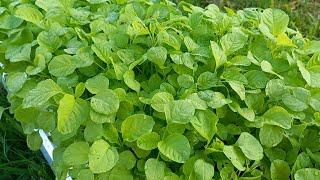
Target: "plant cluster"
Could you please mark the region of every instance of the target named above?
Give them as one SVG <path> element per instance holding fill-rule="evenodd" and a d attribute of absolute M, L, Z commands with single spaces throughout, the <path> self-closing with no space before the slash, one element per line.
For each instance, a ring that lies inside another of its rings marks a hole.
<path fill-rule="evenodd" d="M 226 8 L 225 13 L 213 4 L 203 8 L 182 2 L 177 5 L 169 1 L 83 0 L 57 0 L 16 1 L 6 0 L 1 2 L 0 13 L 0 60 L 7 75 L 6 82 L 10 111 L 21 124 L 30 149 L 38 151 L 42 142 L 38 130 L 43 128 L 55 145 L 53 165 L 57 179 L 65 179 L 67 175 L 77 179 L 131 179 L 170 180 L 188 179 L 192 180 L 229 179 L 320 179 L 320 147 L 320 41 L 314 41 L 304 38 L 299 32 L 289 28 L 289 16 L 279 9 L 262 9 L 252 8 L 236 11 Z"/>

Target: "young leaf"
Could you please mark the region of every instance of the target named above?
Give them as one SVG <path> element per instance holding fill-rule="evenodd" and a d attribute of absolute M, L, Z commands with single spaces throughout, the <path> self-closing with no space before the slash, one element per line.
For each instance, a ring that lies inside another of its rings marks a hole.
<path fill-rule="evenodd" d="M 27 4 L 23 4 L 23 5 L 18 6 L 15 12 L 15 15 L 20 18 L 26 21 L 27 21 L 31 22 L 35 24 L 39 24 L 42 19 L 43 19 L 43 15 L 42 14 L 39 10 L 32 6 Z"/>
<path fill-rule="evenodd" d="M 177 101 L 172 101 L 169 105 L 169 106 L 164 107 L 166 108 L 165 113 L 166 114 L 168 123 L 175 123 L 184 124 L 188 123 L 192 119 L 195 112 L 195 109 L 191 102 L 186 100 L 175 100 Z"/>
<path fill-rule="evenodd" d="M 135 76 L 134 71 L 130 70 L 129 70 L 125 72 L 123 78 L 126 85 L 130 88 L 134 90 L 139 93 L 140 89 L 140 84 L 139 82 L 135 80 Z"/>
<path fill-rule="evenodd" d="M 191 149 L 188 139 L 184 136 L 180 134 L 173 134 L 171 135 L 170 135 L 163 140 L 158 143 L 158 147 L 159 151 L 163 154 L 168 158 L 174 161 L 174 162 L 183 163 L 189 158 L 190 153 Z"/>
<path fill-rule="evenodd" d="M 157 148 L 157 145 L 160 140 L 160 136 L 156 133 L 154 132 L 150 132 L 152 133 L 148 133 L 141 136 L 137 139 L 137 146 L 142 149 L 145 150 L 151 150 Z"/>
<path fill-rule="evenodd" d="M 269 147 L 274 147 L 279 144 L 282 140 L 284 135 L 284 133 L 283 129 L 277 126 L 269 125 L 265 124 L 260 130 L 259 136 L 260 138 L 261 144 L 266 146 Z"/>
<path fill-rule="evenodd" d="M 110 89 L 106 89 L 103 91 L 101 91 L 97 94 L 91 98 L 91 106 L 93 110 L 97 112 L 102 114 L 109 115 L 113 113 L 116 113 L 119 108 L 119 99 L 117 95 L 111 90 Z"/>
<path fill-rule="evenodd" d="M 43 141 L 41 137 L 40 136 L 39 132 L 38 131 L 27 135 L 27 145 L 32 151 L 36 151 L 40 149 L 41 146 Z"/>
<path fill-rule="evenodd" d="M 289 179 L 290 175 L 290 168 L 287 162 L 286 162 L 282 160 L 276 160 L 274 161 L 273 161 L 270 168 L 271 174 L 271 178 L 274 180 L 276 180 Z"/>
<path fill-rule="evenodd" d="M 75 130 L 78 123 L 76 117 L 73 116 L 73 111 L 75 104 L 75 97 L 71 95 L 67 94 L 59 101 L 59 107 L 57 111 L 58 115 L 58 118 L 57 127 L 60 132 L 64 134 L 70 133 L 74 131 Z"/>
<path fill-rule="evenodd" d="M 244 165 L 245 163 L 245 157 L 243 153 L 242 153 L 240 148 L 236 146 L 224 146 L 223 148 L 223 152 L 226 156 L 239 171 L 244 171 L 245 169 Z"/>
<path fill-rule="evenodd" d="M 24 108 L 33 107 L 39 107 L 43 105 L 45 103 L 52 97 L 62 92 L 61 88 L 52 80 L 50 79 L 39 82 L 35 89 L 33 89 L 27 93 L 27 94 L 22 103 Z"/>
<path fill-rule="evenodd" d="M 55 57 L 49 62 L 48 69 L 50 73 L 51 74 L 57 77 L 61 77 L 66 76 L 71 74 L 75 71 L 76 67 L 74 62 L 73 61 L 72 56 L 68 55 L 60 55 Z"/>
<path fill-rule="evenodd" d="M 112 169 L 116 164 L 119 158 L 119 156 L 116 150 L 111 147 L 110 146 L 108 143 L 101 139 L 96 141 L 95 141 L 90 148 L 89 154 L 88 159 L 89 157 L 89 166 L 90 170 L 94 173 L 101 173 L 106 172 Z"/>
<path fill-rule="evenodd" d="M 194 167 L 194 171 L 193 171 L 195 179 L 207 180 L 211 180 L 213 178 L 214 174 L 214 166 L 207 162 L 202 159 L 199 159 L 195 162 Z"/>
<path fill-rule="evenodd" d="M 285 129 L 290 129 L 291 127 L 292 119 L 290 114 L 283 108 L 279 106 L 275 106 L 271 108 L 266 112 L 264 114 L 262 117 L 264 118 L 264 123 L 272 125 L 278 126 Z"/>
<path fill-rule="evenodd" d="M 255 160 L 261 160 L 263 157 L 263 149 L 261 145 L 257 139 L 253 136 L 250 134 L 246 132 L 242 132 L 239 137 L 235 145 L 239 147 L 243 153 L 248 159 Z"/>
<path fill-rule="evenodd" d="M 87 80 L 85 84 L 86 90 L 87 88 L 89 92 L 93 94 L 96 94 L 103 91 L 108 89 L 109 85 L 109 79 L 102 74 L 99 74 Z"/>
<path fill-rule="evenodd" d="M 157 93 L 152 97 L 151 102 L 151 107 L 157 111 L 160 112 L 164 112 L 165 106 L 168 106 L 170 102 L 172 102 L 174 99 L 172 95 L 166 92 L 159 92 Z"/>
<path fill-rule="evenodd" d="M 225 52 L 224 52 L 216 42 L 212 41 L 211 42 L 211 47 L 212 53 L 214 57 L 216 65 L 215 68 L 216 70 L 225 63 L 226 63 L 227 59 Z"/>
<path fill-rule="evenodd" d="M 158 179 L 163 179 L 165 175 L 165 170 L 166 166 L 165 163 L 156 159 L 151 158 L 147 160 L 145 164 L 145 170 L 146 178 L 147 180 Z"/>
<path fill-rule="evenodd" d="M 303 180 L 305 179 L 316 180 L 320 178 L 320 170 L 313 168 L 304 168 L 299 170 L 295 173 L 294 178 L 297 180 Z"/>
<path fill-rule="evenodd" d="M 121 126 L 121 130 L 124 140 L 131 142 L 136 140 L 141 136 L 143 135 L 151 132 L 153 127 L 155 123 L 152 117 L 142 114 L 136 114 L 131 116 L 130 116 L 124 120 Z"/>
<path fill-rule="evenodd" d="M 262 16 L 262 23 L 266 24 L 273 35 L 277 35 L 282 33 L 286 31 L 289 22 L 289 18 L 287 14 L 283 11 L 279 9 L 270 9 L 270 8 L 264 10 Z"/>
<path fill-rule="evenodd" d="M 163 46 L 159 46 L 157 47 L 153 47 L 149 49 L 147 53 L 147 57 L 150 61 L 159 66 L 159 68 L 163 69 L 167 58 L 167 52 L 166 48 L 162 47 Z"/>
<path fill-rule="evenodd" d="M 86 142 L 75 142 L 67 147 L 63 153 L 63 162 L 70 166 L 77 165 L 85 164 L 88 160 L 89 150 L 89 144 Z"/>
<path fill-rule="evenodd" d="M 217 130 L 217 127 L 216 127 L 218 120 L 218 118 L 212 111 L 208 110 L 202 111 L 204 110 L 197 110 L 195 114 L 195 117 L 191 119 L 191 123 L 200 135 L 207 139 L 208 142 L 210 142 Z"/>

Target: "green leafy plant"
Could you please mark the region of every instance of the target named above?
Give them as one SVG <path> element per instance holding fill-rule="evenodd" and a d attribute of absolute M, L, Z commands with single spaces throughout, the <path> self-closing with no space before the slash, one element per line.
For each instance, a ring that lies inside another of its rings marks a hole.
<path fill-rule="evenodd" d="M 304 38 L 299 32 L 289 28 L 289 17 L 282 10 L 252 8 L 236 11 L 227 8 L 225 13 L 213 4 L 203 8 L 182 2 L 177 5 L 168 1 L 122 1 L 91 0 L 83 1 L 61 0 L 37 0 L 33 2 L 3 2 L 0 19 L 1 39 L 0 56 L 7 78 L 8 99 L 11 104 L 10 111 L 21 124 L 30 149 L 38 150 L 42 142 L 37 130 L 42 129 L 47 132 L 55 145 L 53 166 L 57 177 L 63 179 L 69 174 L 72 178 L 85 179 L 242 179 L 301 179 L 305 177 L 318 179 L 320 175 L 319 165 L 320 87 L 320 42 Z"/>

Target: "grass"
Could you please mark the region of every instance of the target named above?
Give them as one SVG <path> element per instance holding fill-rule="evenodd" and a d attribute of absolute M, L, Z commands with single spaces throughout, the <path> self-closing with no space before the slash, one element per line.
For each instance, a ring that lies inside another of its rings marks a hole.
<path fill-rule="evenodd" d="M 20 124 L 6 111 L 5 110 L 0 121 L 0 179 L 4 179 L 8 180 L 13 179 L 17 180 L 32 179 L 45 179 L 47 180 L 54 179 L 54 176 L 50 168 L 40 152 L 34 152 L 28 149 L 26 142 L 26 138 L 22 131 Z M 4 89 L 0 85 L 0 105 L 4 107 L 10 106 L 6 100 L 6 94 Z"/>

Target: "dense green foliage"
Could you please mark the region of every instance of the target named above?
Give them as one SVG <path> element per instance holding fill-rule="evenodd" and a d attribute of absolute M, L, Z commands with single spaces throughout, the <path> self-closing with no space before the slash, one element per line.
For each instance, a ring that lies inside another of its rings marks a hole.
<path fill-rule="evenodd" d="M 0 118 L 0 151 L 1 149 L 0 158 L 0 179 L 15 179 L 19 180 L 30 179 L 39 179 L 43 178 L 49 180 L 54 178 L 53 174 L 45 159 L 39 151 L 34 152 L 28 149 L 26 140 L 23 132 L 19 123 L 5 110 L 2 114 L 2 118 Z M 4 89 L 0 89 L 0 104 L 5 107 L 10 106 L 6 100 L 6 93 Z"/>
<path fill-rule="evenodd" d="M 53 166 L 57 177 L 63 179 L 68 176 L 85 179 L 164 179 L 168 180 L 183 179 L 286 179 L 290 177 L 297 179 L 318 179 L 320 175 L 320 136 L 319 132 L 320 120 L 320 42 L 306 39 L 297 31 L 288 28 L 289 18 L 283 11 L 276 9 L 260 9 L 254 8 L 235 11 L 227 8 L 225 13 L 213 4 L 203 8 L 182 2 L 176 5 L 168 1 L 157 2 L 116 0 L 111 2 L 104 0 L 70 1 L 37 0 L 22 3 L 2 1 L 0 20 L 0 59 L 7 77 L 8 100 L 11 104 L 10 111 L 21 124 L 30 149 L 38 150 L 42 142 L 37 129 L 42 129 L 49 133 L 51 139 L 57 147 L 54 152 Z"/>
<path fill-rule="evenodd" d="M 320 39 L 320 10 L 319 12 L 320 4 L 320 0 L 184 0 L 198 6 L 204 7 L 211 3 L 216 3 L 220 8 L 226 7 L 234 9 L 242 9 L 251 7 L 270 8 L 268 7 L 283 9 L 290 17 L 290 27 L 298 30 L 307 37 L 312 39 L 317 38 L 315 39 Z M 179 0 L 174 0 L 174 2 L 179 2 Z"/>

